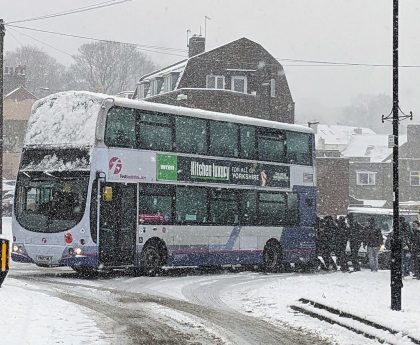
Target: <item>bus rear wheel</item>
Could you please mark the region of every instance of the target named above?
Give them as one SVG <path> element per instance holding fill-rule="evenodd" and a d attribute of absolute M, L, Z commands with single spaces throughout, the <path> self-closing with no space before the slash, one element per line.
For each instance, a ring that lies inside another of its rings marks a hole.
<path fill-rule="evenodd" d="M 153 276 L 160 272 L 162 267 L 166 260 L 164 245 L 158 242 L 153 242 L 151 243 L 147 243 L 144 247 L 142 252 L 141 263 L 141 269 L 144 273 L 144 274 L 149 276 Z"/>
<path fill-rule="evenodd" d="M 264 266 L 264 270 L 267 272 L 277 272 L 280 270 L 282 261 L 282 253 L 280 244 L 277 240 L 273 239 L 267 242 L 264 248 L 263 254 Z"/>

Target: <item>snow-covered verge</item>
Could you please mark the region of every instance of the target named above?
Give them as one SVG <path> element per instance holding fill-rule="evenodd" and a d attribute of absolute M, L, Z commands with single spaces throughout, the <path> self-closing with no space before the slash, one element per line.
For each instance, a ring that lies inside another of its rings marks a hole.
<path fill-rule="evenodd" d="M 288 306 L 298 303 L 298 298 L 307 298 L 375 322 L 420 339 L 420 281 L 410 278 L 405 279 L 402 298 L 403 304 L 403 310 L 399 312 L 390 310 L 390 271 L 371 272 L 367 270 L 350 274 L 338 272 L 328 274 L 288 276 L 270 280 L 265 285 L 248 283 L 244 285 L 238 285 L 222 296 L 226 303 L 248 314 L 275 323 L 286 323 L 296 327 L 313 330 L 342 344 L 350 345 L 376 343 L 360 336 L 356 336 L 340 327 L 336 326 L 314 319 L 291 310 Z M 406 339 L 401 339 L 401 344 L 406 343 Z"/>
<path fill-rule="evenodd" d="M 3 217 L 2 220 L 2 234 L 0 234 L 0 238 L 4 238 L 7 239 L 12 240 L 12 236 L 11 221 L 11 217 Z"/>
<path fill-rule="evenodd" d="M 88 313 L 72 303 L 66 302 L 56 297 L 49 296 L 33 286 L 21 282 L 15 279 L 7 277 L 0 289 L 0 344 L 15 345 L 36 345 L 59 344 L 71 345 L 82 344 L 106 344 L 103 333 L 97 327 L 95 322 Z M 2 217 L 3 231 L 0 238 L 12 239 L 11 222 L 11 217 Z"/>
<path fill-rule="evenodd" d="M 79 307 L 55 297 L 50 296 L 45 294 L 40 291 L 36 291 L 30 286 L 11 278 L 6 278 L 0 290 L 0 343 L 10 345 L 36 345 L 59 344 L 105 344 L 104 335 L 97 327 L 95 322 L 87 313 L 87 311 L 82 311 Z"/>

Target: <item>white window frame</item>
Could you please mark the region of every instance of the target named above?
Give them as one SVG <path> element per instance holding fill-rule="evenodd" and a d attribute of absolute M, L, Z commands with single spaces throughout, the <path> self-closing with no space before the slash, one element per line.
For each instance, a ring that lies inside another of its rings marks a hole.
<path fill-rule="evenodd" d="M 150 81 L 150 85 L 149 92 L 150 96 L 153 96 L 158 94 L 159 93 L 158 90 L 158 81 L 157 79 L 153 79 Z"/>
<path fill-rule="evenodd" d="M 420 171 L 410 171 L 410 186 L 420 186 Z M 412 182 L 412 179 L 413 177 L 418 179 L 418 183 L 417 184 L 413 184 Z"/>
<path fill-rule="evenodd" d="M 270 94 L 272 98 L 275 98 L 276 96 L 276 81 L 274 78 L 270 80 Z"/>
<path fill-rule="evenodd" d="M 231 79 L 231 90 L 237 92 L 239 92 L 247 94 L 247 76 L 232 76 Z M 234 88 L 234 83 L 235 79 L 242 80 L 244 81 L 244 91 L 236 91 Z"/>
<path fill-rule="evenodd" d="M 147 95 L 145 93 L 146 87 L 145 89 L 145 84 L 143 83 L 138 86 L 138 92 L 137 97 L 138 99 L 142 99 L 146 98 Z"/>
<path fill-rule="evenodd" d="M 357 185 L 366 186 L 371 186 L 376 185 L 376 176 L 377 172 L 367 171 L 357 171 L 356 174 L 356 181 Z M 363 174 L 367 174 L 368 176 L 368 183 L 362 183 L 360 179 L 360 175 Z M 373 177 L 371 181 L 371 179 L 372 175 Z"/>
<path fill-rule="evenodd" d="M 163 92 L 168 92 L 172 91 L 172 75 L 170 74 L 164 76 L 163 87 Z"/>
<path fill-rule="evenodd" d="M 215 89 L 225 89 L 225 77 L 222 75 L 213 75 L 211 74 L 206 76 L 206 88 Z M 210 78 L 214 78 L 214 83 L 215 87 L 210 87 L 209 84 L 209 80 Z M 218 87 L 218 82 L 221 78 L 223 87 L 221 88 Z"/>

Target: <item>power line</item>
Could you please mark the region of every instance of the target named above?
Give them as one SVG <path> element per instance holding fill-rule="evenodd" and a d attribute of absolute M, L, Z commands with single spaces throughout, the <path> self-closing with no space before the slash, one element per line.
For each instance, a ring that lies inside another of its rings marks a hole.
<path fill-rule="evenodd" d="M 102 42 L 114 43 L 132 45 L 138 47 L 139 50 L 160 54 L 177 56 L 185 58 L 185 55 L 176 54 L 172 52 L 186 52 L 186 50 L 184 49 L 163 47 L 159 46 L 146 45 L 124 42 L 97 38 L 51 31 L 32 28 L 10 24 L 5 24 L 9 27 L 57 35 L 68 37 L 90 40 Z M 294 64 L 285 64 L 282 66 L 291 67 L 362 67 L 381 67 L 389 68 L 393 66 L 390 64 L 376 64 L 352 62 L 317 60 L 296 59 L 286 58 L 274 58 L 281 63 L 281 62 L 286 61 Z M 399 68 L 420 68 L 420 65 L 400 65 Z M 162 50 L 164 51 L 157 51 Z"/>
<path fill-rule="evenodd" d="M 279 62 L 283 61 L 303 63 L 313 64 L 315 65 L 287 65 L 290 66 L 310 66 L 312 67 L 317 66 L 321 67 L 326 66 L 330 67 L 333 66 L 339 66 L 337 67 L 343 66 L 376 67 L 393 67 L 392 64 L 375 64 L 363 63 L 341 62 L 333 61 L 311 60 L 296 59 L 284 58 L 276 58 Z M 399 67 L 410 68 L 419 68 L 420 66 L 420 65 L 399 65 Z"/>
<path fill-rule="evenodd" d="M 51 14 L 35 17 L 19 20 L 12 21 L 5 23 L 5 25 L 9 24 L 27 22 L 58 17 L 63 16 L 79 13 L 85 12 L 106 7 L 117 5 L 127 2 L 132 1 L 134 0 L 109 0 L 104 2 L 93 4 L 88 6 L 80 7 L 75 9 Z"/>
<path fill-rule="evenodd" d="M 68 37 L 90 40 L 109 43 L 114 43 L 130 45 L 138 47 L 139 50 L 141 50 L 154 53 L 177 56 L 185 58 L 185 55 L 183 55 L 172 53 L 172 51 L 180 51 L 182 52 L 187 50 L 175 48 L 162 47 L 156 46 L 144 45 L 132 43 L 116 41 L 112 40 L 101 39 L 92 37 L 63 33 L 52 31 L 24 27 L 16 25 L 8 24 L 7 27 L 10 27 L 45 33 L 51 34 Z M 166 50 L 166 52 L 158 51 L 159 50 Z"/>
<path fill-rule="evenodd" d="M 21 35 L 23 35 L 29 38 L 47 46 L 57 51 L 69 56 L 73 58 L 73 55 L 67 52 L 55 47 L 52 45 L 36 38 L 28 34 L 26 34 L 15 29 L 11 28 L 8 28 L 11 30 Z M 21 42 L 20 45 L 22 45 Z"/>

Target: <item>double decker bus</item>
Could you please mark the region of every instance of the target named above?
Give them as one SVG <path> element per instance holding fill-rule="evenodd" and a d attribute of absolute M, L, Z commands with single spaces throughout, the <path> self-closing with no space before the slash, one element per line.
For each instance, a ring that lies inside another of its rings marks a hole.
<path fill-rule="evenodd" d="M 12 223 L 14 241 L 12 257 L 15 261 L 32 262 L 40 266 L 69 266 L 78 271 L 131 267 L 154 272 L 165 266 L 262 265 L 271 271 L 283 264 L 298 263 L 312 263 L 315 258 L 314 228 L 315 214 L 314 140 L 311 128 L 240 116 L 131 100 L 84 92 L 63 92 L 46 97 L 34 105 L 25 138 L 17 181 Z"/>

